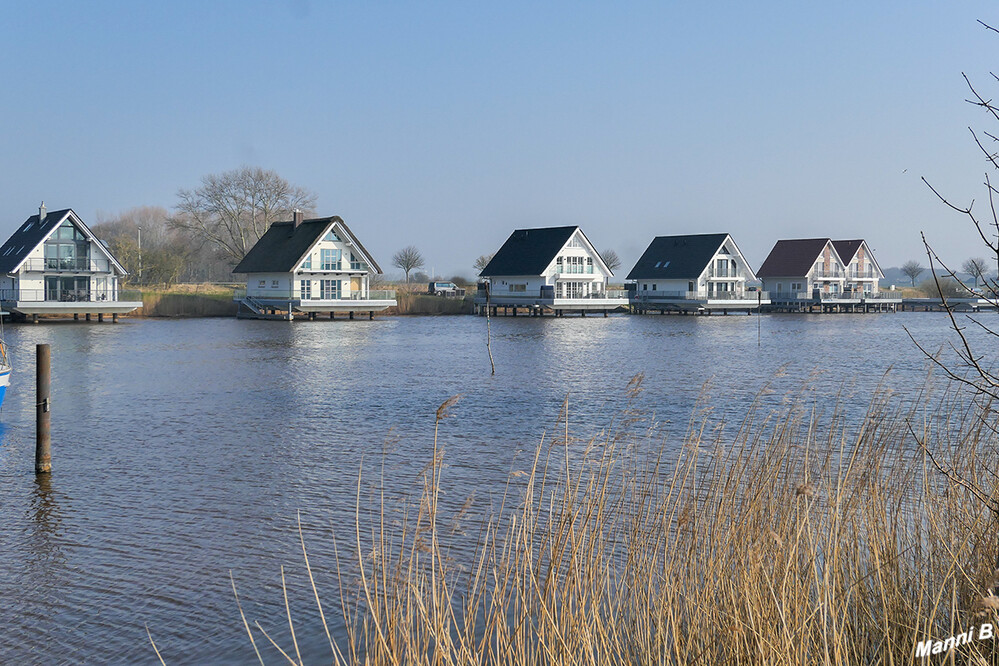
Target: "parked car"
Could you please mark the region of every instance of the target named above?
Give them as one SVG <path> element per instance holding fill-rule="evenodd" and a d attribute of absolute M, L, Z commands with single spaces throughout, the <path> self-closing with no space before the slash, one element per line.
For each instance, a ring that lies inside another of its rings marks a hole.
<path fill-rule="evenodd" d="M 428 294 L 451 298 L 464 297 L 465 293 L 465 289 L 457 286 L 453 282 L 435 281 L 428 284 Z"/>

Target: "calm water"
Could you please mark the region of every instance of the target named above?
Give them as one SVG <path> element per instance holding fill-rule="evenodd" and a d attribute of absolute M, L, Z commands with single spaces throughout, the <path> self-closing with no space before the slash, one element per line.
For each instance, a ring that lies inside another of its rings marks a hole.
<path fill-rule="evenodd" d="M 249 662 L 255 659 L 238 615 L 228 577 L 233 571 L 249 621 L 259 620 L 280 642 L 289 643 L 280 586 L 280 566 L 286 566 L 306 661 L 330 661 L 321 628 L 304 592 L 295 514 L 300 510 L 323 588 L 333 601 L 329 530 L 352 532 L 359 465 L 386 479 L 389 501 L 404 504 L 419 487 L 420 472 L 431 456 L 434 413 L 441 401 L 460 392 L 464 397 L 442 429 L 452 504 L 471 496 L 478 506 L 494 504 L 513 468 L 525 467 L 545 428 L 553 424 L 568 393 L 573 431 L 582 436 L 599 431 L 625 403 L 625 385 L 636 372 L 647 375 L 641 401 L 661 419 L 684 424 L 703 389 L 720 416 L 736 419 L 760 388 L 777 373 L 775 401 L 809 381 L 810 400 L 831 405 L 840 390 L 860 404 L 891 365 L 890 385 L 902 389 L 922 382 L 927 368 L 902 326 L 935 349 L 947 338 L 946 318 L 940 314 L 902 313 L 896 315 L 528 318 L 493 319 L 493 349 L 498 375 L 490 378 L 482 318 L 393 318 L 374 321 L 263 322 L 217 319 L 7 327 L 16 373 L 3 410 L 0 453 L 0 663 L 156 662 L 144 629 L 147 625 L 168 663 Z M 34 477 L 34 344 L 52 344 L 54 474 L 42 483 Z M 361 485 L 362 504 L 373 498 L 373 480 Z"/>

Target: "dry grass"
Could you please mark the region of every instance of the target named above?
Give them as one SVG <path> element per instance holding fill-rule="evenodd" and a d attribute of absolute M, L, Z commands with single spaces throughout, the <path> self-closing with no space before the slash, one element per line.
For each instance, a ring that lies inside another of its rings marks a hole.
<path fill-rule="evenodd" d="M 472 298 L 467 295 L 465 299 L 451 298 L 446 298 L 430 295 L 424 292 L 397 290 L 396 294 L 397 306 L 388 310 L 388 314 L 412 315 L 461 314 L 470 314 L 472 310 Z"/>
<path fill-rule="evenodd" d="M 236 316 L 237 306 L 233 299 L 233 289 L 214 285 L 175 285 L 169 288 L 147 288 L 142 291 L 143 307 L 134 312 L 132 316 L 161 317 L 193 317 Z"/>
<path fill-rule="evenodd" d="M 468 517 L 471 502 L 444 512 L 439 498 L 448 489 L 446 456 L 436 434 L 418 510 L 398 526 L 395 507 L 383 504 L 380 522 L 363 525 L 359 484 L 357 518 L 348 552 L 365 553 L 339 561 L 340 589 L 318 592 L 303 537 L 305 562 L 334 663 L 399 664 L 910 664 L 919 640 L 942 639 L 996 617 L 991 592 L 997 540 L 995 517 L 969 492 L 968 483 L 993 495 L 996 442 L 994 411 L 956 389 L 937 395 L 928 389 L 904 402 L 880 392 L 863 417 L 818 413 L 793 401 L 774 413 L 756 405 L 734 432 L 697 416 L 675 442 L 651 416 L 627 408 L 601 438 L 575 441 L 565 418 L 537 449 L 532 465 L 512 472 L 503 508 L 487 519 Z M 991 640 L 958 647 L 946 663 L 999 663 Z M 292 663 L 300 663 L 293 634 L 281 651 Z M 632 397 L 641 391 L 641 376 L 628 387 Z M 444 404 L 436 416 L 439 426 L 452 404 Z M 470 550 L 459 550 L 460 539 L 471 540 Z"/>

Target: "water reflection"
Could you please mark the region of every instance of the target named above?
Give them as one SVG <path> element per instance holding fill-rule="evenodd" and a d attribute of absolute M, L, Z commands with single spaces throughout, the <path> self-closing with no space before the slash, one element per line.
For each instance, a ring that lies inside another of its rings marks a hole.
<path fill-rule="evenodd" d="M 40 561 L 51 562 L 55 560 L 64 561 L 61 551 L 60 541 L 62 522 L 62 516 L 58 498 L 53 486 L 52 474 L 35 474 L 29 513 L 30 521 L 33 526 L 30 553 Z"/>
<path fill-rule="evenodd" d="M 300 508 L 315 521 L 316 562 L 335 559 L 323 551 L 330 526 L 352 530 L 359 466 L 373 472 L 362 486 L 362 505 L 377 508 L 383 487 L 394 512 L 403 510 L 420 488 L 421 471 L 432 455 L 434 410 L 451 394 L 465 395 L 441 429 L 440 446 L 447 451 L 445 506 L 457 510 L 471 496 L 473 509 L 498 505 L 511 470 L 523 468 L 546 429 L 550 431 L 569 392 L 571 430 L 581 438 L 600 432 L 627 402 L 627 380 L 642 371 L 646 390 L 634 400 L 636 408 L 684 427 L 706 382 L 712 417 L 736 422 L 769 381 L 774 392 L 763 397 L 779 407 L 787 397 L 818 405 L 833 404 L 846 386 L 851 408 L 862 411 L 888 365 L 896 368 L 888 383 L 897 389 L 922 382 L 925 366 L 902 329 L 903 322 L 931 349 L 947 338 L 945 317 L 908 313 L 882 316 L 667 317 L 493 318 L 492 326 L 497 375 L 490 376 L 482 317 L 454 317 L 305 322 L 245 321 L 219 319 L 12 327 L 7 333 L 17 373 L 0 424 L 0 555 L 12 564 L 0 568 L 0 662 L 150 661 L 144 624 L 151 626 L 162 649 L 203 662 L 253 660 L 231 596 L 227 572 L 234 570 L 251 616 L 275 628 L 284 611 L 275 576 L 300 555 L 294 516 Z M 33 478 L 34 348 L 39 341 L 53 344 L 53 476 Z M 302 634 L 324 636 L 317 619 L 304 625 Z M 319 573 L 327 584 L 333 579 L 332 565 Z M 29 618 L 51 618 L 41 629 Z"/>

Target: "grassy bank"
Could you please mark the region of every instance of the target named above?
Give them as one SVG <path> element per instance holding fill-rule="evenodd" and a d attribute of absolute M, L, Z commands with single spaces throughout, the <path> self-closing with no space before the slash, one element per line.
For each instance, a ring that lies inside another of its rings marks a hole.
<path fill-rule="evenodd" d="M 909 664 L 922 640 L 940 640 L 996 619 L 996 520 L 976 492 L 993 497 L 997 414 L 955 389 L 940 395 L 927 390 L 905 402 L 881 394 L 862 419 L 847 419 L 839 412 L 823 415 L 792 401 L 777 411 L 755 407 L 737 427 L 723 428 L 694 417 L 684 435 L 665 432 L 652 416 L 626 409 L 600 438 L 575 440 L 564 421 L 539 444 L 532 464 L 512 471 L 501 511 L 475 520 L 474 501 L 450 500 L 444 438 L 434 434 L 434 458 L 428 462 L 419 507 L 406 510 L 384 501 L 373 523 L 361 509 L 360 487 L 379 482 L 375 473 L 359 479 L 357 524 L 337 533 L 339 586 L 325 590 L 317 586 L 307 558 L 304 563 L 327 634 L 334 663 L 399 664 Z M 993 640 L 957 646 L 949 663 L 999 663 Z M 287 638 L 290 618 L 270 618 L 245 630 L 265 648 L 283 624 Z M 294 659 L 297 647 L 293 632 L 280 648 Z M 633 397 L 642 389 L 640 376 L 628 387 Z M 438 425 L 447 414 L 448 402 L 438 412 Z"/>
<path fill-rule="evenodd" d="M 472 297 L 468 296 L 463 299 L 451 298 L 445 298 L 417 292 L 410 292 L 400 289 L 396 293 L 397 306 L 386 311 L 386 314 L 411 315 L 471 314 L 473 310 L 472 305 Z"/>
<path fill-rule="evenodd" d="M 214 285 L 176 285 L 171 287 L 159 288 L 142 288 L 143 307 L 133 312 L 130 316 L 161 317 L 200 317 L 235 316 L 237 308 L 232 299 L 233 293 L 231 288 Z"/>

